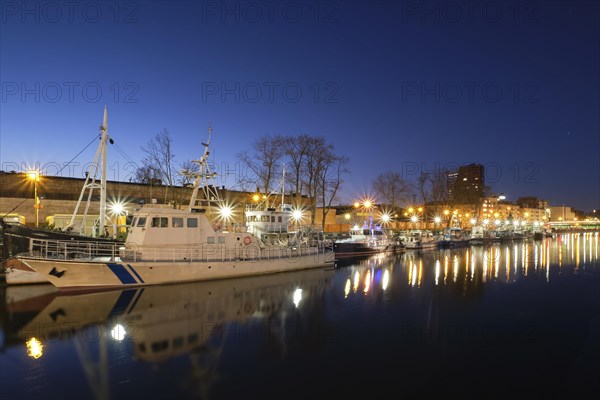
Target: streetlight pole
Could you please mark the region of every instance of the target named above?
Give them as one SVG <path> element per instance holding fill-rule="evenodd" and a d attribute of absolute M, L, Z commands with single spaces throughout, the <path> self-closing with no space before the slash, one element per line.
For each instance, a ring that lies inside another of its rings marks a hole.
<path fill-rule="evenodd" d="M 39 227 L 39 209 L 40 207 L 38 193 L 38 183 L 40 179 L 40 175 L 38 171 L 30 171 L 28 174 L 29 179 L 33 181 L 34 185 L 34 198 L 35 220 L 35 228 Z"/>

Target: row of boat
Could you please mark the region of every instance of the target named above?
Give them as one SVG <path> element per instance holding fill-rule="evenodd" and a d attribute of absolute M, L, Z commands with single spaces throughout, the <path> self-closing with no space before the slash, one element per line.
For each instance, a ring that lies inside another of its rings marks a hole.
<path fill-rule="evenodd" d="M 486 230 L 479 226 L 475 226 L 470 230 L 463 230 L 459 228 L 449 228 L 438 231 L 420 230 L 399 231 L 394 232 L 383 229 L 381 225 L 374 225 L 371 218 L 361 226 L 355 226 L 351 231 L 349 237 L 335 241 L 333 246 L 337 257 L 354 257 L 362 255 L 367 255 L 385 252 L 401 252 L 407 250 L 435 249 L 469 245 L 482 245 L 488 243 L 514 241 L 533 239 L 540 239 L 546 236 L 551 236 L 553 232 L 542 230 L 532 231 L 504 230 Z"/>

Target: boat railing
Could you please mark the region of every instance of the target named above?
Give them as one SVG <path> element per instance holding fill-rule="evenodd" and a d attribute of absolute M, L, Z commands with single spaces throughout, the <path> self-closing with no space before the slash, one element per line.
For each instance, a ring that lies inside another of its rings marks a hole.
<path fill-rule="evenodd" d="M 164 247 L 138 246 L 130 244 L 104 243 L 89 241 L 78 241 L 39 239 L 30 239 L 30 252 L 21 255 L 30 258 L 79 261 L 115 262 L 119 261 L 170 262 L 226 261 L 247 260 L 267 261 L 277 259 L 287 258 L 293 261 L 294 258 L 310 255 L 318 256 L 326 254 L 331 248 L 322 241 L 312 241 L 287 245 L 262 246 L 257 243 L 246 245 L 234 246 L 222 244 L 200 244 L 193 246 L 178 247 L 172 246 Z"/>
<path fill-rule="evenodd" d="M 81 261 L 91 261 L 95 260 L 102 261 L 114 261 L 118 259 L 120 249 L 124 244 L 118 243 L 91 241 L 60 240 L 46 239 L 38 239 L 30 238 L 30 251 L 21 255 L 33 258 L 70 260 Z"/>
<path fill-rule="evenodd" d="M 324 241 L 285 245 L 260 245 L 256 243 L 248 245 L 233 246 L 224 244 L 201 244 L 193 246 L 174 247 L 138 246 L 127 245 L 120 253 L 121 260 L 135 262 L 141 261 L 148 262 L 189 262 L 232 261 L 249 260 L 264 261 L 287 258 L 292 260 L 296 258 L 311 255 L 317 256 L 326 254 L 330 249 Z"/>

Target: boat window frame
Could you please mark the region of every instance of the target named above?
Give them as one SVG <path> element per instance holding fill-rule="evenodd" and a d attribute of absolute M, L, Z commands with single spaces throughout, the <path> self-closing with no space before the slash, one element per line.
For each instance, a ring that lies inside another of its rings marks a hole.
<path fill-rule="evenodd" d="M 198 226 L 198 218 L 194 217 L 190 217 L 186 218 L 186 224 L 187 228 L 197 228 Z M 194 221 L 193 222 L 193 223 L 190 222 Z"/>
<path fill-rule="evenodd" d="M 167 228 L 169 225 L 169 218 L 167 217 L 152 217 L 151 222 L 151 227 L 156 228 Z"/>
<path fill-rule="evenodd" d="M 172 220 L 172 227 L 175 228 L 183 228 L 184 226 L 184 221 L 183 217 L 173 217 Z"/>

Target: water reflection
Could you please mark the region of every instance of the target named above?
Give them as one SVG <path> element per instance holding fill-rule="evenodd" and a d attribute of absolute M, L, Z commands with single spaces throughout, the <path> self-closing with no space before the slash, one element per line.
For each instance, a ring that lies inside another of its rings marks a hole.
<path fill-rule="evenodd" d="M 413 366 L 423 362 L 423 368 L 438 364 L 436 357 L 459 372 L 503 374 L 497 365 L 514 367 L 514 360 L 506 356 L 517 345 L 519 358 L 530 354 L 533 361 L 559 339 L 571 343 L 576 332 L 585 332 L 586 308 L 577 308 L 597 287 L 600 260 L 598 232 L 567 234 L 541 240 L 439 250 L 409 251 L 402 254 L 383 254 L 360 260 L 349 260 L 335 269 L 298 271 L 293 273 L 180 285 L 173 285 L 73 295 L 59 295 L 48 285 L 0 288 L 3 297 L 0 368 L 12 375 L 1 382 L 6 393 L 21 393 L 24 389 L 69 398 L 94 397 L 98 399 L 153 396 L 157 393 L 171 393 L 179 398 L 240 397 L 281 384 L 283 394 L 300 373 L 335 389 L 340 377 L 347 377 L 361 358 L 363 365 L 371 365 L 388 356 L 394 359 L 401 353 Z M 584 286 L 568 286 L 570 292 L 557 291 L 566 286 L 552 283 L 592 275 Z M 476 358 L 479 351 L 495 353 L 489 365 Z M 381 354 L 366 344 L 375 340 L 388 350 Z M 48 380 L 47 373 L 59 367 L 62 372 L 58 380 Z M 410 379 L 419 379 L 425 369 L 416 369 Z M 460 363 L 468 354 L 478 363 Z M 427 354 L 431 362 L 425 364 L 421 354 Z M 444 358 L 444 354 L 456 354 L 456 359 Z M 575 321 L 583 331 L 572 329 Z M 437 377 L 450 373 L 446 370 Z"/>
<path fill-rule="evenodd" d="M 312 310 L 321 303 L 324 290 L 334 273 L 333 268 L 240 279 L 151 287 L 74 295 L 59 295 L 48 286 L 12 287 L 5 288 L 7 300 L 5 304 L 8 319 L 2 323 L 6 337 L 3 348 L 27 349 L 27 356 L 43 362 L 47 355 L 67 345 L 74 346 L 92 393 L 99 399 L 109 399 L 114 382 L 109 379 L 115 365 L 114 354 L 130 354 L 135 361 L 160 366 L 170 359 L 189 358 L 186 374 L 178 385 L 195 385 L 192 389 L 204 397 L 208 396 L 210 386 L 218 379 L 219 360 L 225 344 L 266 347 L 284 357 L 288 338 L 295 336 L 289 329 L 296 329 L 302 316 L 312 315 Z M 39 293 L 45 289 L 52 293 Z M 63 360 L 67 365 L 73 362 Z"/>
<path fill-rule="evenodd" d="M 366 295 L 374 291 L 381 282 L 372 278 L 376 276 L 387 276 L 383 290 L 387 290 L 392 286 L 398 287 L 407 286 L 417 288 L 430 285 L 439 286 L 457 285 L 470 288 L 492 282 L 514 283 L 521 279 L 542 279 L 549 283 L 566 265 L 573 272 L 599 264 L 599 237 L 598 232 L 564 234 L 553 238 L 548 237 L 538 241 L 523 241 L 506 244 L 497 243 L 486 246 L 470 246 L 451 249 L 416 251 L 408 251 L 402 255 L 386 254 L 378 255 L 344 264 L 348 276 L 343 289 L 346 299 L 351 294 L 361 291 Z"/>

